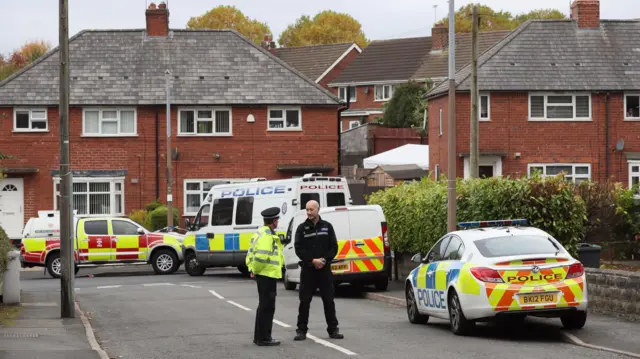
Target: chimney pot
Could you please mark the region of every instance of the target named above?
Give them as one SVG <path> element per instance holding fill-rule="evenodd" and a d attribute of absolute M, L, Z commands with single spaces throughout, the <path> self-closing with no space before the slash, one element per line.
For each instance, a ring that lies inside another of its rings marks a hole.
<path fill-rule="evenodd" d="M 595 29 L 600 28 L 600 0 L 575 0 L 571 6 L 571 18 L 577 22 L 579 28 L 591 29 Z"/>
<path fill-rule="evenodd" d="M 161 9 L 166 9 L 167 7 L 166 3 L 165 2 L 161 2 L 163 3 L 160 3 L 158 7 Z"/>
<path fill-rule="evenodd" d="M 153 2 L 149 5 L 148 9 L 155 9 L 157 8 L 155 3 Z"/>

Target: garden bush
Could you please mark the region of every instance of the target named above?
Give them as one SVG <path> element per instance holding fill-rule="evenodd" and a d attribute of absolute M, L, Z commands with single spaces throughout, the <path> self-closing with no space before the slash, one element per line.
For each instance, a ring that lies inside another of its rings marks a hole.
<path fill-rule="evenodd" d="M 0 225 L 0 286 L 2 281 L 2 275 L 7 271 L 8 267 L 8 253 L 17 249 L 12 245 L 2 227 Z"/>
<path fill-rule="evenodd" d="M 130 219 L 149 230 L 150 228 L 149 221 L 149 216 L 147 210 L 133 210 L 129 215 L 129 219 Z"/>
<path fill-rule="evenodd" d="M 149 213 L 148 218 L 149 227 L 147 227 L 150 231 L 154 231 L 163 228 L 167 226 L 167 219 L 168 209 L 165 205 L 161 205 Z M 173 222 L 176 226 L 179 222 L 179 212 L 177 208 L 173 207 L 172 209 L 173 215 Z"/>
<path fill-rule="evenodd" d="M 562 243 L 572 254 L 576 254 L 577 245 L 584 237 L 587 219 L 587 209 L 585 203 L 576 193 L 573 184 L 566 181 L 561 176 L 543 179 L 538 176 L 520 179 L 500 178 L 457 180 L 457 222 L 526 218 L 531 226 L 540 228 L 548 232 Z M 405 184 L 371 194 L 368 198 L 369 204 L 378 204 L 383 208 L 389 227 L 389 237 L 394 251 L 413 253 L 426 253 L 438 239 L 447 233 L 447 180 L 436 181 L 426 178 L 419 182 Z"/>
<path fill-rule="evenodd" d="M 154 200 L 156 201 L 150 203 L 146 205 L 146 208 L 147 212 L 151 213 L 152 212 L 159 207 L 163 206 L 163 203 L 158 199 Z"/>

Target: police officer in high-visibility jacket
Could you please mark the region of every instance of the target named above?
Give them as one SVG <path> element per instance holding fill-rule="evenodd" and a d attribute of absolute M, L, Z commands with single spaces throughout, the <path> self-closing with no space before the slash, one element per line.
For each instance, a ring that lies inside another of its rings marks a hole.
<path fill-rule="evenodd" d="M 265 224 L 253 235 L 246 259 L 246 264 L 251 274 L 251 277 L 256 279 L 259 296 L 259 303 L 256 314 L 254 334 L 254 344 L 261 346 L 275 346 L 281 343 L 271 337 L 277 291 L 277 280 L 282 277 L 282 268 L 284 263 L 283 250 L 280 238 L 276 235 L 275 230 L 278 226 L 280 210 L 277 206 L 261 211 Z"/>

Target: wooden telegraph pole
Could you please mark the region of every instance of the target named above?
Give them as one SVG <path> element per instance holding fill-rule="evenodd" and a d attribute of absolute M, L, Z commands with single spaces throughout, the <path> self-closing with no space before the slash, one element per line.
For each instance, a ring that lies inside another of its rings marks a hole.
<path fill-rule="evenodd" d="M 172 162 L 171 139 L 171 121 L 170 98 L 170 80 L 171 72 L 167 69 L 165 73 L 166 85 L 166 115 L 167 137 L 166 144 L 167 142 L 167 171 L 166 175 L 167 181 L 167 227 L 173 227 L 172 192 Z"/>

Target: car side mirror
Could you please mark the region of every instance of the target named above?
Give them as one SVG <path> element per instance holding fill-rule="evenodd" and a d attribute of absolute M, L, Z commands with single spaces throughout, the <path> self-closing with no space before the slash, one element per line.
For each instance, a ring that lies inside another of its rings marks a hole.
<path fill-rule="evenodd" d="M 411 258 L 411 262 L 419 264 L 422 262 L 422 257 L 420 253 L 417 254 L 416 254 Z"/>
<path fill-rule="evenodd" d="M 189 218 L 186 218 L 185 221 L 185 225 L 186 229 L 190 229 L 191 227 L 191 223 Z"/>
<path fill-rule="evenodd" d="M 208 239 L 214 239 L 214 233 L 206 233 L 207 240 Z"/>
<path fill-rule="evenodd" d="M 142 228 L 138 228 L 137 230 L 137 234 L 140 235 L 145 235 L 146 233 L 144 229 Z"/>

